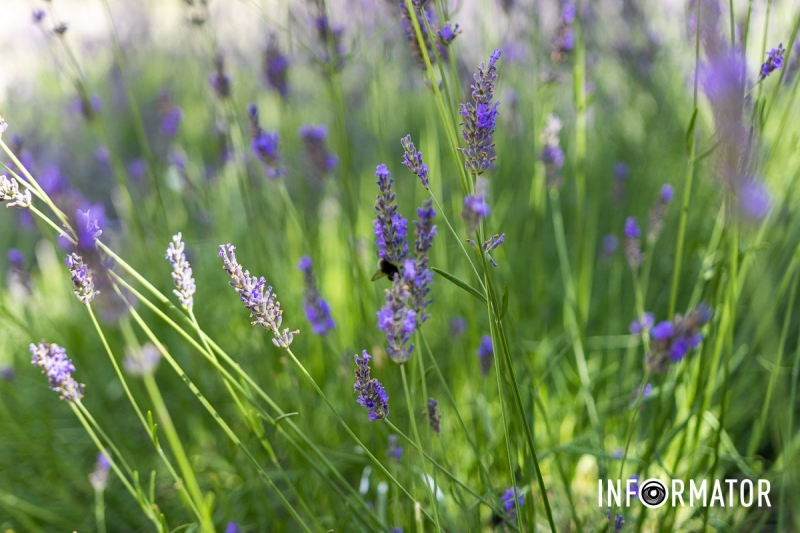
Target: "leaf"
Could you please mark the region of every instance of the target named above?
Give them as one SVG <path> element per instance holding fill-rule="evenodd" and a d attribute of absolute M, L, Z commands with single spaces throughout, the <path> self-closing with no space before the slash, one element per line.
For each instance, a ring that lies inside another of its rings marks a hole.
<path fill-rule="evenodd" d="M 445 278 L 455 285 L 474 296 L 485 305 L 487 304 L 485 297 L 476 289 L 457 277 L 447 272 L 432 266 L 431 268 L 434 272 Z"/>
<path fill-rule="evenodd" d="M 685 144 L 687 153 L 691 153 L 691 145 L 694 137 L 694 133 L 695 129 L 697 116 L 698 112 L 698 108 L 695 107 L 692 114 L 686 134 L 685 139 Z"/>

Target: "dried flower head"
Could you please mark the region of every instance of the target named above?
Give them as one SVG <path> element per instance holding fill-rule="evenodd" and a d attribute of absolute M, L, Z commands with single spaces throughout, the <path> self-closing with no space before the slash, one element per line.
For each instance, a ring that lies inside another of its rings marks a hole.
<path fill-rule="evenodd" d="M 32 200 L 30 190 L 26 188 L 21 192 L 18 185 L 17 181 L 9 178 L 5 175 L 0 175 L 0 202 L 7 202 L 6 207 L 30 208 Z"/>
<path fill-rule="evenodd" d="M 73 291 L 77 298 L 84 304 L 89 305 L 100 291 L 95 290 L 93 270 L 84 262 L 82 257 L 76 253 L 72 253 L 66 257 L 65 263 L 70 272 L 71 278 L 73 285 Z"/>
<path fill-rule="evenodd" d="M 173 268 L 172 276 L 173 282 L 176 288 L 173 291 L 186 311 L 192 311 L 193 305 L 193 295 L 196 291 L 196 287 L 191 266 L 187 260 L 184 252 L 185 246 L 183 241 L 181 232 L 177 232 L 173 237 L 164 257 L 168 259 Z"/>
<path fill-rule="evenodd" d="M 220 250 L 219 255 L 223 260 L 223 268 L 231 278 L 230 285 L 235 288 L 245 306 L 250 312 L 250 317 L 254 319 L 251 325 L 259 325 L 270 331 L 274 337 L 272 341 L 276 346 L 286 349 L 291 345 L 294 335 L 299 333 L 299 329 L 292 331 L 287 328 L 280 330 L 282 323 L 282 311 L 276 294 L 272 292 L 272 287 L 267 285 L 264 277 L 257 278 L 250 275 L 249 271 L 243 271 L 235 256 L 235 247 L 229 243 L 218 246 Z"/>

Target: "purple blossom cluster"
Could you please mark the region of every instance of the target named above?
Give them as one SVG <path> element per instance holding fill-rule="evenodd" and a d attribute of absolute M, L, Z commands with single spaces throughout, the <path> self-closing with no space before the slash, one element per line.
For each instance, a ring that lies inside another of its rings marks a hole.
<path fill-rule="evenodd" d="M 30 350 L 33 365 L 41 368 L 43 373 L 47 375 L 51 390 L 58 392 L 62 400 L 73 402 L 80 400 L 83 396 L 84 385 L 77 382 L 72 375 L 75 370 L 73 363 L 68 357 L 64 348 L 54 343 L 48 344 L 43 340 L 38 345 L 31 343 Z"/>
<path fill-rule="evenodd" d="M 105 213 L 104 208 L 100 205 L 94 205 L 85 211 L 78 209 L 76 213 L 77 246 L 79 250 L 89 252 L 96 250 L 96 241 L 103 233 L 102 227 L 105 223 Z"/>
<path fill-rule="evenodd" d="M 397 461 L 402 457 L 403 453 L 403 449 L 399 443 L 399 439 L 398 435 L 394 434 L 390 434 L 388 437 L 387 446 L 387 457 L 392 460 Z"/>
<path fill-rule="evenodd" d="M 664 370 L 669 361 L 677 362 L 683 359 L 690 350 L 698 347 L 703 338 L 703 334 L 700 330 L 711 318 L 713 314 L 710 308 L 704 304 L 700 304 L 691 311 L 684 317 L 678 313 L 671 321 L 663 321 L 656 324 L 650 331 L 650 351 L 646 356 L 646 363 L 651 372 L 659 372 Z"/>
<path fill-rule="evenodd" d="M 622 515 L 618 512 L 615 513 L 615 517 L 612 521 L 612 517 L 610 509 L 607 509 L 606 514 L 607 519 L 609 524 L 610 531 L 614 533 L 618 533 L 622 531 L 625 522 Z"/>
<path fill-rule="evenodd" d="M 249 271 L 243 271 L 235 256 L 235 247 L 229 243 L 218 246 L 220 250 L 219 255 L 223 260 L 223 268 L 231 278 L 230 285 L 235 288 L 245 306 L 250 312 L 250 317 L 254 319 L 251 325 L 259 325 L 270 331 L 273 335 L 272 342 L 277 346 L 288 350 L 295 334 L 299 334 L 299 330 L 292 331 L 287 328 L 280 330 L 282 323 L 282 310 L 276 294 L 272 292 L 272 287 L 267 285 L 264 277 L 257 278 L 250 275 Z"/>
<path fill-rule="evenodd" d="M 209 85 L 213 90 L 217 97 L 221 100 L 227 99 L 230 95 L 231 89 L 231 79 L 226 73 L 224 57 L 221 55 L 216 55 L 214 62 L 214 71 L 210 76 L 208 80 Z"/>
<path fill-rule="evenodd" d="M 560 145 L 560 134 L 562 127 L 562 121 L 556 116 L 551 114 L 546 118 L 546 122 L 540 137 L 540 141 L 543 147 L 540 155 L 540 159 L 545 165 L 547 183 L 549 187 L 560 187 L 561 183 L 560 171 L 564 164 L 565 160 L 565 155 Z"/>
<path fill-rule="evenodd" d="M 338 160 L 337 156 L 331 154 L 326 143 L 327 129 L 324 125 L 302 125 L 298 132 L 304 143 L 306 155 L 317 178 L 322 177 L 336 167 Z"/>
<path fill-rule="evenodd" d="M 264 131 L 259 123 L 258 107 L 254 104 L 248 105 L 248 113 L 251 137 L 251 149 L 256 156 L 263 164 L 265 168 L 267 176 L 272 179 L 276 179 L 281 177 L 285 174 L 285 170 L 280 166 L 281 159 L 279 149 L 279 139 L 277 131 Z"/>
<path fill-rule="evenodd" d="M 364 349 L 360 358 L 357 353 L 354 357 L 356 363 L 354 392 L 360 394 L 356 402 L 368 410 L 369 416 L 369 420 L 373 421 L 386 418 L 389 412 L 388 399 L 388 395 L 380 382 L 376 379 L 369 376 L 371 371 L 368 364 L 371 357 Z"/>
<path fill-rule="evenodd" d="M 475 189 L 473 194 L 465 196 L 463 203 L 462 217 L 466 224 L 468 232 L 473 233 L 478 229 L 482 220 L 490 215 L 490 208 L 487 201 L 488 193 L 488 181 L 484 178 L 477 178 L 475 185 Z"/>
<path fill-rule="evenodd" d="M 638 269 L 642 262 L 643 258 L 640 240 L 641 234 L 641 230 L 635 217 L 628 217 L 625 222 L 624 229 L 624 248 L 626 258 L 631 269 Z"/>
<path fill-rule="evenodd" d="M 517 517 L 517 507 L 521 507 L 524 503 L 524 496 L 518 487 L 511 487 L 505 491 L 501 497 L 501 502 L 510 522 L 515 522 Z"/>
<path fill-rule="evenodd" d="M 772 48 L 767 54 L 767 59 L 762 65 L 760 71 L 760 79 L 763 79 L 769 76 L 773 71 L 782 69 L 783 65 L 783 57 L 785 53 L 785 49 L 781 43 L 777 48 Z"/>
<path fill-rule="evenodd" d="M 268 86 L 274 90 L 283 98 L 287 98 L 289 94 L 288 77 L 288 71 L 290 64 L 288 57 L 284 55 L 278 45 L 277 39 L 273 36 L 269 41 L 263 55 L 263 74 Z"/>
<path fill-rule="evenodd" d="M 196 286 L 191 266 L 187 260 L 184 252 L 185 248 L 185 244 L 182 240 L 182 235 L 179 231 L 172 239 L 165 254 L 165 258 L 168 259 L 173 268 L 172 276 L 173 282 L 176 288 L 172 291 L 178 298 L 181 304 L 185 310 L 191 312 L 193 307 L 193 295 L 196 290 Z"/>
<path fill-rule="evenodd" d="M 65 263 L 70 272 L 74 295 L 85 305 L 90 304 L 99 292 L 95 290 L 93 271 L 84 261 L 82 257 L 76 253 L 72 253 L 66 257 Z"/>
<path fill-rule="evenodd" d="M 377 165 L 375 175 L 378 179 L 379 193 L 375 202 L 376 217 L 373 221 L 374 233 L 378 250 L 378 256 L 396 266 L 400 264 L 408 253 L 408 245 L 406 241 L 407 229 L 407 220 L 397 212 L 396 194 L 393 190 L 394 179 L 390 177 L 390 173 L 385 164 Z"/>
<path fill-rule="evenodd" d="M 410 307 L 409 302 L 412 296 L 410 288 L 414 278 L 414 260 L 408 259 L 404 263 L 400 273 L 395 276 L 391 288 L 385 291 L 385 304 L 377 314 L 377 327 L 386 334 L 388 344 L 387 353 L 392 360 L 399 364 L 405 363 L 410 357 L 415 345 L 409 344 L 410 338 L 416 327 L 416 312 Z"/>
<path fill-rule="evenodd" d="M 183 113 L 180 107 L 173 105 L 166 105 L 162 107 L 160 114 L 160 128 L 161 132 L 165 137 L 172 138 L 176 136 L 183 117 Z"/>
<path fill-rule="evenodd" d="M 494 361 L 494 353 L 492 340 L 490 335 L 485 335 L 481 338 L 477 353 L 479 361 L 481 374 L 485 378 L 491 369 Z"/>
<path fill-rule="evenodd" d="M 423 50 L 420 46 L 411 17 L 413 12 L 419 26 L 426 50 L 426 54 L 432 66 L 436 64 L 436 57 L 433 46 L 437 46 L 437 51 L 443 59 L 447 59 L 446 46 L 451 43 L 460 32 L 458 25 L 452 26 L 448 24 L 436 33 L 436 39 L 432 39 L 428 31 L 428 27 L 433 28 L 435 23 L 435 16 L 433 12 L 416 0 L 411 0 L 411 8 L 409 9 L 408 0 L 404 0 L 399 3 L 401 26 L 405 35 L 415 61 L 422 70 L 426 70 L 426 64 L 424 59 Z M 429 22 L 427 27 L 424 21 Z"/>
<path fill-rule="evenodd" d="M 429 170 L 427 165 L 423 163 L 422 153 L 417 150 L 413 143 L 410 134 L 401 139 L 401 144 L 404 150 L 403 163 L 407 168 L 419 178 L 420 182 L 425 189 L 430 190 L 428 175 Z"/>
<path fill-rule="evenodd" d="M 335 327 L 335 323 L 331 316 L 331 310 L 329 304 L 322 297 L 319 292 L 313 273 L 313 265 L 312 261 L 309 257 L 305 256 L 301 258 L 297 269 L 303 272 L 305 289 L 304 294 L 304 300 L 303 304 L 307 319 L 311 324 L 312 331 L 318 335 L 324 335 Z"/>
<path fill-rule="evenodd" d="M 553 44 L 551 52 L 551 59 L 555 62 L 565 61 L 573 50 L 575 45 L 575 34 L 573 26 L 575 21 L 576 11 L 575 4 L 568 2 L 563 5 L 559 24 Z"/>
<path fill-rule="evenodd" d="M 471 85 L 473 102 L 461 105 L 460 113 L 464 120 L 460 125 L 462 136 L 467 144 L 467 148 L 459 148 L 465 158 L 465 167 L 468 172 L 474 175 L 478 175 L 489 169 L 492 162 L 496 159 L 492 137 L 495 129 L 499 103 L 493 101 L 497 70 L 496 64 L 501 54 L 500 50 L 495 50 L 491 56 L 487 67 L 482 63 L 477 72 L 473 76 L 474 81 Z"/>

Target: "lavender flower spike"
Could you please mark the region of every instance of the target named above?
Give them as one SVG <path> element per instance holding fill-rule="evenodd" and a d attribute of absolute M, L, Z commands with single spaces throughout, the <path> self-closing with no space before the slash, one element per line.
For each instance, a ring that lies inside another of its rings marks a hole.
<path fill-rule="evenodd" d="M 272 179 L 276 179 L 281 177 L 285 174 L 285 170 L 280 166 L 279 137 L 277 131 L 268 132 L 263 130 L 259 123 L 259 118 L 257 106 L 251 103 L 248 107 L 248 114 L 250 126 L 251 142 L 251 148 L 253 152 L 264 165 L 267 176 Z"/>
<path fill-rule="evenodd" d="M 376 174 L 380 191 L 376 199 L 375 208 L 377 214 L 373 222 L 375 239 L 379 257 L 388 261 L 398 267 L 408 252 L 408 245 L 406 241 L 407 229 L 407 220 L 397 213 L 396 196 L 392 189 L 393 180 L 385 164 L 377 165 Z"/>
<path fill-rule="evenodd" d="M 331 312 L 329 304 L 321 297 L 312 270 L 313 264 L 310 258 L 306 256 L 300 259 L 298 266 L 298 270 L 302 271 L 304 275 L 305 290 L 303 303 L 307 319 L 311 323 L 312 331 L 318 335 L 324 335 L 335 327 L 335 323 L 331 317 Z"/>
<path fill-rule="evenodd" d="M 424 311 L 433 300 L 427 298 L 434 273 L 428 269 L 429 253 L 434 237 L 437 233 L 436 226 L 432 223 L 436 213 L 432 206 L 432 200 L 426 199 L 421 207 L 417 209 L 418 220 L 414 222 L 415 228 L 415 237 L 413 278 L 409 284 L 410 292 L 410 307 L 415 312 L 417 328 L 421 325 L 431 316 Z"/>
<path fill-rule="evenodd" d="M 355 372 L 355 379 L 354 392 L 359 392 L 358 404 L 366 408 L 369 412 L 369 420 L 373 421 L 387 418 L 389 411 L 388 400 L 388 396 L 383 386 L 377 379 L 371 378 L 368 364 L 371 358 L 367 351 L 363 349 L 361 358 L 356 354 L 354 358 L 357 365 Z"/>
<path fill-rule="evenodd" d="M 628 217 L 625 222 L 624 230 L 625 240 L 624 246 L 626 258 L 631 269 L 636 269 L 642 264 L 642 255 L 640 245 L 641 230 L 635 217 Z"/>
<path fill-rule="evenodd" d="M 89 305 L 99 292 L 94 289 L 93 273 L 92 269 L 86 264 L 81 256 L 75 253 L 66 256 L 65 263 L 70 272 L 73 285 L 73 291 L 77 298 L 85 305 Z"/>
<path fill-rule="evenodd" d="M 15 180 L 9 178 L 5 175 L 0 175 L 0 202 L 8 202 L 7 207 L 30 208 L 32 200 L 30 190 L 26 188 L 24 191 L 20 192 L 18 184 Z"/>
<path fill-rule="evenodd" d="M 783 65 L 783 58 L 785 50 L 781 42 L 778 48 L 771 49 L 767 54 L 767 60 L 762 65 L 760 71 L 760 80 L 762 80 L 770 75 L 775 70 L 781 70 Z"/>
<path fill-rule="evenodd" d="M 520 489 L 517 487 L 511 487 L 505 491 L 501 498 L 505 510 L 511 522 L 515 522 L 516 520 L 517 513 L 516 509 L 524 504 L 524 496 L 520 493 Z"/>
<path fill-rule="evenodd" d="M 407 135 L 401 139 L 401 144 L 404 150 L 403 163 L 406 167 L 418 177 L 422 185 L 427 190 L 431 189 L 428 178 L 428 166 L 423 163 L 422 153 L 418 152 L 412 141 L 411 136 Z"/>
<path fill-rule="evenodd" d="M 409 301 L 412 297 L 410 287 L 414 282 L 416 271 L 414 260 L 405 260 L 400 273 L 395 275 L 391 290 L 386 289 L 385 304 L 377 314 L 378 320 L 378 328 L 386 333 L 388 344 L 387 351 L 390 358 L 398 364 L 403 364 L 410 358 L 414 345 L 407 346 L 410 338 L 416 327 L 416 312 L 410 308 Z"/>
<path fill-rule="evenodd" d="M 465 168 L 470 174 L 478 175 L 489 169 L 492 162 L 497 158 L 493 154 L 495 145 L 492 140 L 498 112 L 497 108 L 499 104 L 493 101 L 497 71 L 496 64 L 501 54 L 500 50 L 495 50 L 491 57 L 487 68 L 482 62 L 477 73 L 473 75 L 474 83 L 471 84 L 473 103 L 462 104 L 460 113 L 464 120 L 461 124 L 462 128 L 462 136 L 467 144 L 467 148 L 459 148 L 465 158 Z"/>
<path fill-rule="evenodd" d="M 51 390 L 59 392 L 59 399 L 72 402 L 79 401 L 83 396 L 84 385 L 77 382 L 72 376 L 75 368 L 72 362 L 67 356 L 65 349 L 54 343 L 48 344 L 43 340 L 38 345 L 31 343 L 32 365 L 42 368 L 42 372 L 47 375 Z"/>
<path fill-rule="evenodd" d="M 254 319 L 251 325 L 259 325 L 270 331 L 274 337 L 272 341 L 276 346 L 286 349 L 291 345 L 294 335 L 299 333 L 299 330 L 291 331 L 287 328 L 280 330 L 282 322 L 282 311 L 276 294 L 272 292 L 272 287 L 266 285 L 265 277 L 257 278 L 250 275 L 249 271 L 243 271 L 235 256 L 235 247 L 229 243 L 220 246 L 219 256 L 223 259 L 223 268 L 232 279 L 229 283 L 236 290 L 245 306 L 250 312 L 250 317 Z"/>
<path fill-rule="evenodd" d="M 173 267 L 172 278 L 176 288 L 172 291 L 178 298 L 185 310 L 191 312 L 193 307 L 193 295 L 196 291 L 196 287 L 191 266 L 187 260 L 184 251 L 185 245 L 182 239 L 182 235 L 180 232 L 175 235 L 166 252 L 165 258 L 168 259 Z"/>
<path fill-rule="evenodd" d="M 429 425 L 432 431 L 439 435 L 441 428 L 441 415 L 438 408 L 438 401 L 433 398 L 429 398 L 427 404 L 427 416 Z"/>
<path fill-rule="evenodd" d="M 494 354 L 492 340 L 490 335 L 484 335 L 481 340 L 477 353 L 480 363 L 481 376 L 486 377 L 492 366 L 494 358 Z"/>

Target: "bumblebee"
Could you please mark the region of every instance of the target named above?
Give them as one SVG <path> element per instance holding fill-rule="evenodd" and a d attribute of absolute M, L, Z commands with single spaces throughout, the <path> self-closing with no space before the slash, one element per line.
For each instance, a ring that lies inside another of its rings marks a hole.
<path fill-rule="evenodd" d="M 387 275 L 390 283 L 393 281 L 395 274 L 399 274 L 399 269 L 396 265 L 384 258 L 379 258 L 377 265 L 377 270 L 370 280 L 375 281 Z"/>

